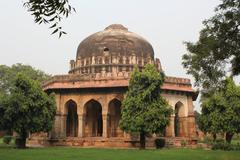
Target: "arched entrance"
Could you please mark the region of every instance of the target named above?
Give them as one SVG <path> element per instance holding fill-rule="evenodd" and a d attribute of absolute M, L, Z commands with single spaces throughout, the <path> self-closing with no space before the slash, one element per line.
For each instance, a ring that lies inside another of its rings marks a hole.
<path fill-rule="evenodd" d="M 123 136 L 123 132 L 119 127 L 119 123 L 121 116 L 121 102 L 119 100 L 115 99 L 114 99 L 109 102 L 108 111 L 108 136 L 111 137 L 121 137 Z"/>
<path fill-rule="evenodd" d="M 78 133 L 78 121 L 77 108 L 77 104 L 73 101 L 71 100 L 67 102 L 65 106 L 67 110 L 66 128 L 66 136 L 69 137 L 77 137 Z"/>
<path fill-rule="evenodd" d="M 85 120 L 84 131 L 84 136 L 87 137 L 101 137 L 103 132 L 103 127 L 102 112 L 102 108 L 101 104 L 97 101 L 93 100 L 91 100 L 87 102 L 84 107 L 86 116 Z"/>
<path fill-rule="evenodd" d="M 175 110 L 174 125 L 174 129 L 175 137 L 180 137 L 184 135 L 182 135 L 183 133 L 183 128 L 182 117 L 184 117 L 184 107 L 182 103 L 181 102 L 177 102 L 175 105 Z"/>

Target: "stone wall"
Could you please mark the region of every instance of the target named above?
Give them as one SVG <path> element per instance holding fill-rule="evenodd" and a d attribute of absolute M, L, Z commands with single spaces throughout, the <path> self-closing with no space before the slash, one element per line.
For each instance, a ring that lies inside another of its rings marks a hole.
<path fill-rule="evenodd" d="M 54 128 L 51 135 L 53 139 L 60 138 L 66 138 L 66 119 L 68 112 L 67 106 L 66 104 L 70 101 L 75 102 L 77 107 L 78 123 L 78 137 L 84 137 L 89 136 L 89 134 L 85 135 L 86 133 L 84 126 L 86 123 L 86 104 L 91 101 L 98 102 L 101 106 L 102 114 L 101 112 L 102 118 L 102 137 L 106 138 L 110 136 L 109 125 L 109 116 L 110 112 L 109 107 L 110 102 L 115 99 L 116 100 L 122 101 L 127 88 L 113 88 L 106 90 L 102 89 L 100 90 L 96 89 L 92 90 L 85 89 L 84 91 L 75 90 L 75 91 L 56 92 L 57 112 Z M 180 126 L 179 132 L 180 132 L 178 136 L 183 137 L 196 137 L 195 122 L 193 111 L 192 97 L 186 93 L 174 92 L 168 92 L 161 94 L 169 103 L 173 110 L 176 110 L 176 106 L 179 105 L 179 112 L 177 116 L 179 116 L 179 128 Z M 171 117 L 170 125 L 167 127 L 166 134 L 167 137 L 175 137 L 175 130 L 174 125 L 175 115 L 174 113 Z M 122 133 L 123 137 L 127 137 L 127 134 L 123 134 Z"/>

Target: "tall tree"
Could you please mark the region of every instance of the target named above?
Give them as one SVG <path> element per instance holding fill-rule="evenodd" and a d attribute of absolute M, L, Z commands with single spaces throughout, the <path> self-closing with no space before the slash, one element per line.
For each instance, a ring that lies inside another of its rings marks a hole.
<path fill-rule="evenodd" d="M 227 78 L 224 82 L 224 84 L 221 90 L 215 92 L 214 94 L 207 98 L 205 98 L 202 104 L 202 113 L 199 120 L 200 120 L 201 128 L 204 131 L 212 134 L 215 135 L 218 133 L 225 133 L 226 137 L 226 141 L 230 143 L 232 138 L 234 134 L 240 133 L 240 87 L 236 85 L 232 79 L 233 78 Z"/>
<path fill-rule="evenodd" d="M 4 95 L 9 94 L 11 89 L 14 85 L 14 80 L 16 79 L 16 75 L 19 73 L 23 74 L 31 78 L 31 79 L 39 81 L 40 83 L 46 80 L 51 77 L 51 76 L 47 74 L 42 71 L 36 69 L 28 65 L 25 65 L 18 63 L 11 66 L 11 67 L 4 65 L 0 65 L 0 95 Z"/>
<path fill-rule="evenodd" d="M 53 29 L 53 30 L 52 34 L 57 33 L 59 33 L 59 37 L 63 36 L 62 35 L 62 34 L 66 34 L 66 32 L 64 32 L 60 24 L 61 20 L 65 17 L 66 19 L 71 12 L 76 10 L 70 5 L 69 0 L 24 0 L 24 5 L 28 10 L 34 17 L 35 23 L 42 24 L 42 23 L 49 24 L 51 29 Z"/>
<path fill-rule="evenodd" d="M 204 28 L 201 30 L 199 39 L 196 43 L 190 42 L 186 42 L 187 49 L 189 53 L 183 55 L 183 65 L 187 70 L 187 74 L 192 74 L 195 79 L 197 86 L 202 87 L 203 91 L 206 93 L 217 88 L 222 85 L 222 82 L 227 74 L 236 75 L 240 74 L 240 0 L 222 0 L 221 4 L 217 6 L 214 16 L 208 19 L 203 22 Z M 231 66 L 230 69 L 225 66 Z"/>
<path fill-rule="evenodd" d="M 121 114 L 121 118 L 120 125 L 123 130 L 129 133 L 140 133 L 140 148 L 145 149 L 145 138 L 147 134 L 163 132 L 165 128 L 169 123 L 170 116 L 172 112 L 172 110 L 165 99 L 160 95 L 161 91 L 160 87 L 163 83 L 164 79 L 164 75 L 161 71 L 160 74 L 156 69 L 154 65 L 147 64 L 142 72 L 135 68 L 130 79 L 129 85 L 129 89 L 123 102 L 123 108 Z"/>
<path fill-rule="evenodd" d="M 202 127 L 203 128 L 201 121 L 201 113 L 197 112 L 199 111 L 194 111 L 195 120 L 198 130 L 199 128 L 202 132 L 203 131 Z"/>
<path fill-rule="evenodd" d="M 56 110 L 54 95 L 47 95 L 42 89 L 40 83 L 29 78 L 22 74 L 18 74 L 18 75 L 14 82 L 14 86 L 11 90 L 10 95 L 6 96 L 1 100 L 0 109 L 0 128 L 4 129 L 13 130 L 18 133 L 19 137 L 16 141 L 17 147 L 22 148 L 26 148 L 26 139 L 29 133 L 33 133 L 42 131 L 45 132 L 49 131 L 52 128 L 55 116 Z"/>

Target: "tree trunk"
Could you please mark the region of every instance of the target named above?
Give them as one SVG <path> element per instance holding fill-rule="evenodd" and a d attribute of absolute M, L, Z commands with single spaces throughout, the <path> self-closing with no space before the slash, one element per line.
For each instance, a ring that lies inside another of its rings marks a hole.
<path fill-rule="evenodd" d="M 141 132 L 140 135 L 140 149 L 145 149 L 145 132 Z"/>
<path fill-rule="evenodd" d="M 227 143 L 231 143 L 232 138 L 234 134 L 232 133 L 227 132 L 225 138 Z"/>
<path fill-rule="evenodd" d="M 23 134 L 17 136 L 16 138 L 16 142 L 14 143 L 16 143 L 16 147 L 20 149 L 25 149 L 26 147 L 26 143 L 27 133 L 23 133 Z"/>
<path fill-rule="evenodd" d="M 216 134 L 213 134 L 213 140 L 215 143 L 216 139 Z"/>

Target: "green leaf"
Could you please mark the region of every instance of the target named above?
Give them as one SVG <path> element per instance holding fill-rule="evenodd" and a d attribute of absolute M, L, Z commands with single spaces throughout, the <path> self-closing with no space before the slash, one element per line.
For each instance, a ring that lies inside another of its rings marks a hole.
<path fill-rule="evenodd" d="M 54 30 L 51 34 L 55 34 L 58 30 L 58 28 Z"/>

